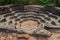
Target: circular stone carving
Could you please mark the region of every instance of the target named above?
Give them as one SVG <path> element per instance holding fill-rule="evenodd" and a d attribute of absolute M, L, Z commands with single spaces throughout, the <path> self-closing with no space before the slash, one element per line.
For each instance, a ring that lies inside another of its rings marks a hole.
<path fill-rule="evenodd" d="M 19 29 L 20 28 L 21 29 L 25 32 L 29 32 L 28 33 L 32 32 L 37 29 L 38 25 L 39 25 L 38 22 L 31 20 L 26 20 L 28 21 L 24 21 L 21 23 L 17 25 L 20 25 L 16 27 Z"/>

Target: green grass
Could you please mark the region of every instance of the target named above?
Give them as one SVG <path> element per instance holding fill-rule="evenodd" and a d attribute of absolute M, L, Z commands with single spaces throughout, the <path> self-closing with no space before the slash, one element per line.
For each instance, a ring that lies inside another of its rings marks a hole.
<path fill-rule="evenodd" d="M 43 5 L 51 5 L 56 6 L 60 6 L 60 0 L 0 0 L 0 5 L 1 3 L 8 4 L 24 4 L 22 5 L 32 4 Z"/>

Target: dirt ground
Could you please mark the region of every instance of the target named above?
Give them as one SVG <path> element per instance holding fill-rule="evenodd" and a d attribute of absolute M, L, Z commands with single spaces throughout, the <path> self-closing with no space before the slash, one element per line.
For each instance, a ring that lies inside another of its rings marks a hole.
<path fill-rule="evenodd" d="M 60 40 L 60 29 L 50 29 L 50 31 L 51 31 L 53 35 L 48 39 L 50 40 Z"/>
<path fill-rule="evenodd" d="M 25 38 L 26 38 L 25 40 L 60 40 L 60 29 L 49 29 L 49 30 L 52 33 L 52 36 L 51 37 L 43 37 L 43 36 L 40 36 L 40 37 L 30 36 L 28 34 L 25 34 Z M 8 33 L 8 32 L 6 33 L 5 32 L 0 32 L 0 40 L 21 40 L 19 37 L 21 37 L 21 34 L 18 33 L 18 34 L 14 32 L 13 33 Z M 22 40 L 23 40 L 23 39 Z"/>
<path fill-rule="evenodd" d="M 60 29 L 49 29 L 50 32 L 52 32 L 52 36 L 49 38 L 41 37 L 43 38 L 38 37 L 41 39 L 38 40 L 60 40 Z"/>
<path fill-rule="evenodd" d="M 60 29 L 49 29 L 50 32 L 52 32 L 52 36 L 48 38 L 49 37 L 42 37 L 44 36 L 38 37 L 34 37 L 32 36 L 28 39 L 31 40 L 60 40 Z"/>

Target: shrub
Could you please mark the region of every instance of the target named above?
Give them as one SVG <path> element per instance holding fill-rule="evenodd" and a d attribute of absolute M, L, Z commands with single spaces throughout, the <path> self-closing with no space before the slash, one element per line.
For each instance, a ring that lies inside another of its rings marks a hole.
<path fill-rule="evenodd" d="M 60 0 L 0 0 L 0 3 L 9 4 L 25 4 L 23 5 L 28 4 L 32 4 L 43 5 L 51 5 L 56 6 L 60 6 Z"/>

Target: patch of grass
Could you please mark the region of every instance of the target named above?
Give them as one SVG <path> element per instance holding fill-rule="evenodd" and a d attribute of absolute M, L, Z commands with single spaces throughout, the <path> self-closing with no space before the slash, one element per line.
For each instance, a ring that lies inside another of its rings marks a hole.
<path fill-rule="evenodd" d="M 32 4 L 43 5 L 51 5 L 56 6 L 60 6 L 60 0 L 0 0 L 0 3 L 9 4 L 21 4 L 25 5 L 28 4 Z"/>

